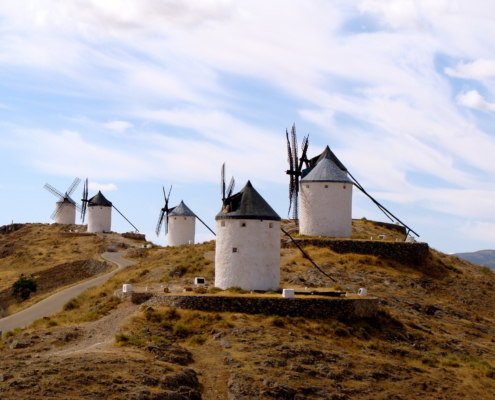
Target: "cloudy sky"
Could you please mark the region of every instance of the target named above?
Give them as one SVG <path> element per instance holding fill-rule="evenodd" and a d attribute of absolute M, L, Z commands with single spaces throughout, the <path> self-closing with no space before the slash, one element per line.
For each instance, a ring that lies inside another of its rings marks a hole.
<path fill-rule="evenodd" d="M 0 2 L 0 196 L 0 225 L 14 222 L 49 222 L 56 198 L 42 188 L 46 181 L 64 192 L 76 176 L 90 179 L 90 196 L 99 189 L 149 238 L 164 245 L 163 233 L 158 240 L 153 232 L 163 200 L 162 186 L 174 185 L 170 201 L 175 204 L 182 200 L 212 227 L 220 205 L 220 166 L 226 161 L 228 175 L 235 175 L 238 190 L 249 180 L 283 218 L 287 215 L 288 202 L 286 166 L 285 129 L 295 123 L 299 137 L 310 133 L 309 156 L 317 155 L 327 143 L 362 185 L 385 206 L 421 235 L 419 239 L 442 251 L 455 252 L 495 248 L 495 40 L 495 3 L 486 0 L 454 1 L 445 0 L 249 1 L 211 0 L 34 0 Z M 354 191 L 353 218 L 388 220 L 363 195 Z M 121 233 L 132 228 L 115 213 L 113 228 Z M 212 238 L 205 228 L 198 228 L 199 241 Z M 80 198 L 81 186 L 74 197 Z"/>

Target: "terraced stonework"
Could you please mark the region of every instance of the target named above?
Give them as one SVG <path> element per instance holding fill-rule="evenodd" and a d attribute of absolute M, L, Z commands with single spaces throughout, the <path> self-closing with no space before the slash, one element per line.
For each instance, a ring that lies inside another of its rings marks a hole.
<path fill-rule="evenodd" d="M 374 298 L 357 298 L 353 299 L 341 298 L 326 299 L 322 298 L 295 298 L 291 299 L 264 297 L 243 297 L 196 295 L 153 295 L 144 304 L 152 306 L 165 306 L 211 312 L 227 312 L 286 316 L 322 319 L 329 318 L 334 318 L 350 320 L 375 317 L 377 313 L 379 300 Z"/>
<path fill-rule="evenodd" d="M 294 239 L 300 246 L 304 247 L 309 245 L 328 248 L 335 252 L 340 254 L 353 253 L 365 255 L 370 255 L 392 260 L 408 265 L 420 265 L 425 261 L 429 253 L 429 247 L 427 243 L 419 242 L 412 243 L 400 242 L 373 241 L 369 240 L 345 240 L 302 238 Z M 283 248 L 295 247 L 291 241 L 283 239 L 281 243 Z"/>

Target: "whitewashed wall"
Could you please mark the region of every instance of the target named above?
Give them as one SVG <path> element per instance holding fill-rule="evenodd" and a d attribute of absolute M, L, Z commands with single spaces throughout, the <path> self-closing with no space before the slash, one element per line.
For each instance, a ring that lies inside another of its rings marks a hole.
<path fill-rule="evenodd" d="M 75 222 L 76 210 L 74 205 L 66 203 L 56 203 L 56 207 L 58 211 L 58 213 L 56 216 L 55 221 L 56 223 L 65 224 L 75 224 Z"/>
<path fill-rule="evenodd" d="M 168 223 L 168 246 L 175 246 L 186 245 L 190 243 L 194 245 L 195 235 L 195 225 L 196 217 L 192 216 L 169 216 Z"/>
<path fill-rule="evenodd" d="M 88 225 L 87 232 L 107 232 L 111 231 L 111 215 L 112 207 L 94 206 L 88 206 Z"/>
<path fill-rule="evenodd" d="M 228 219 L 230 220 L 216 220 L 215 281 L 215 286 L 224 289 L 234 286 L 239 286 L 246 290 L 277 290 L 280 283 L 280 221 Z M 243 222 L 246 226 L 242 227 Z M 237 252 L 232 251 L 236 248 Z"/>
<path fill-rule="evenodd" d="M 329 182 L 300 182 L 300 234 L 311 236 L 338 237 L 350 237 L 352 228 L 352 189 L 353 185 L 349 183 Z"/>

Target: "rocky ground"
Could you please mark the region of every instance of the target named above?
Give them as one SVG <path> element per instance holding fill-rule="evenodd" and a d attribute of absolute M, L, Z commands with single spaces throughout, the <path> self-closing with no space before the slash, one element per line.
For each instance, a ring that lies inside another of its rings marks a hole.
<path fill-rule="evenodd" d="M 425 265 L 404 265 L 370 256 L 352 254 L 340 255 L 321 248 L 307 248 L 308 253 L 337 283 L 320 274 L 296 249 L 282 249 L 282 287 L 322 287 L 351 291 L 365 286 L 371 295 L 380 298 L 380 313 L 375 319 L 356 321 L 321 320 L 276 316 L 200 312 L 117 302 L 111 298 L 112 293 L 124 283 L 138 285 L 189 285 L 194 276 L 205 276 L 210 283 L 213 272 L 212 243 L 176 248 L 134 250 L 131 257 L 139 263 L 117 275 L 101 288 L 96 288 L 64 312 L 25 330 L 4 335 L 0 349 L 0 399 L 90 398 L 135 399 L 376 399 L 495 399 L 495 367 L 494 274 L 462 260 L 432 250 Z"/>

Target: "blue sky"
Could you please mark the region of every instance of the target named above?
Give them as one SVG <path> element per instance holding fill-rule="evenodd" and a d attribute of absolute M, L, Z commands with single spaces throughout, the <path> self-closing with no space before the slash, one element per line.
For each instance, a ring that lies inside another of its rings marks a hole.
<path fill-rule="evenodd" d="M 309 156 L 319 154 L 327 144 L 368 191 L 434 248 L 448 253 L 495 248 L 495 130 L 494 126 L 495 100 L 495 5 L 488 1 L 408 0 L 291 1 L 165 0 L 75 1 L 36 0 L 0 3 L 0 196 L 0 225 L 14 222 L 49 222 L 56 198 L 42 188 L 46 181 L 63 192 L 76 176 L 90 179 L 90 196 L 99 189 L 150 239 L 164 245 L 163 233 L 158 240 L 153 232 L 163 200 L 161 187 L 173 185 L 171 204 L 183 201 L 212 227 L 220 205 L 219 177 L 221 164 L 226 161 L 228 176 L 235 175 L 238 190 L 249 180 L 283 218 L 287 215 L 288 201 L 286 167 L 285 130 L 295 123 L 300 138 L 310 132 Z M 387 220 L 360 192 L 354 191 L 353 217 Z M 112 229 L 122 232 L 132 229 L 116 212 Z M 213 236 L 198 224 L 198 240 L 207 240 Z"/>

